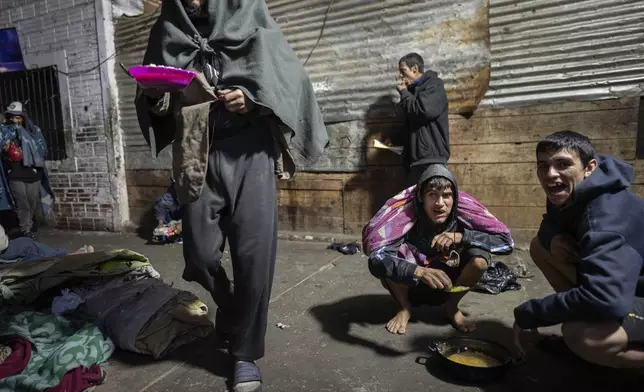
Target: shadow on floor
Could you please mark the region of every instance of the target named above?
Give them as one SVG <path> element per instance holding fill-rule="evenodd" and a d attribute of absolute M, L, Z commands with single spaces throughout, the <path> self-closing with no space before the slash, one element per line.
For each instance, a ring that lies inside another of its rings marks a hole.
<path fill-rule="evenodd" d="M 155 217 L 155 212 L 153 206 L 147 210 L 141 219 L 140 224 L 136 230 L 136 233 L 138 237 L 147 241 L 145 245 L 155 245 L 152 241 L 152 235 L 155 228 L 157 224 Z"/>
<path fill-rule="evenodd" d="M 565 358 L 542 352 L 534 347 L 534 342 L 528 342 L 529 353 L 526 363 L 512 366 L 507 374 L 496 382 L 484 384 L 471 383 L 460 380 L 445 370 L 440 361 L 428 348 L 431 342 L 462 334 L 454 330 L 446 334 L 443 328 L 435 333 L 413 338 L 410 345 L 412 351 L 404 352 L 393 349 L 378 342 L 361 337 L 351 333 L 352 326 L 385 325 L 397 310 L 396 304 L 388 294 L 356 296 L 311 308 L 310 312 L 322 327 L 322 331 L 340 342 L 369 348 L 379 355 L 392 358 L 406 355 L 411 352 L 416 353 L 416 365 L 441 381 L 462 387 L 471 386 L 487 392 L 507 392 L 512 391 L 533 392 L 570 392 L 578 390 L 589 391 L 641 391 L 644 386 L 644 374 L 631 371 L 608 369 L 593 365 L 576 358 Z M 512 351 L 512 329 L 498 320 L 479 320 L 476 331 L 467 336 L 495 341 Z M 446 325 L 440 308 L 423 307 L 414 309 L 411 323 L 418 322 L 434 325 Z"/>
<path fill-rule="evenodd" d="M 226 345 L 218 340 L 214 333 L 208 337 L 196 341 L 179 348 L 160 360 L 156 360 L 149 356 L 146 356 L 122 350 L 117 350 L 110 360 L 129 367 L 144 367 L 157 364 L 161 361 L 171 361 L 179 364 L 183 363 L 187 364 L 191 367 L 204 369 L 211 374 L 226 379 L 226 385 L 230 390 L 232 387 L 232 378 L 234 364 L 232 358 L 226 350 Z"/>
<path fill-rule="evenodd" d="M 357 325 L 361 326 L 378 325 L 384 326 L 398 311 L 397 305 L 391 296 L 387 294 L 378 294 L 356 296 L 343 299 L 334 303 L 316 306 L 310 309 L 310 313 L 321 325 L 324 333 L 328 334 L 336 340 L 353 345 L 358 345 L 368 348 L 381 355 L 394 357 L 406 355 L 406 352 L 401 352 L 372 341 L 351 334 L 351 325 Z M 436 308 L 423 307 L 414 309 L 410 323 L 412 325 L 419 322 L 435 325 L 447 325 L 447 320 L 441 316 L 440 310 Z"/>

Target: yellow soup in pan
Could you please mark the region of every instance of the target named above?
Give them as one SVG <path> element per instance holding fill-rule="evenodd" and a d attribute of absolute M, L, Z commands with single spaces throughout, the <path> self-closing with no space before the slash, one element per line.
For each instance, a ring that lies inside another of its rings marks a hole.
<path fill-rule="evenodd" d="M 496 359 L 483 353 L 479 352 L 470 351 L 466 351 L 449 355 L 448 359 L 453 362 L 472 367 L 487 368 L 502 366 L 502 363 Z"/>

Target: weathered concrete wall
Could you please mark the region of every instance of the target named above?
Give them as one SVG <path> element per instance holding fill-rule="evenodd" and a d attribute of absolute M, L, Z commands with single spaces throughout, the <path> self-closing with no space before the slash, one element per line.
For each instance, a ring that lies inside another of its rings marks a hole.
<path fill-rule="evenodd" d="M 471 193 L 487 206 L 491 212 L 510 226 L 514 231 L 527 233 L 524 240 L 536 231 L 545 210 L 545 197 L 536 178 L 536 164 L 535 147 L 539 139 L 553 132 L 565 129 L 579 130 L 590 138 L 599 152 L 613 154 L 632 163 L 636 171 L 636 180 L 632 190 L 644 195 L 644 162 L 636 159 L 636 146 L 639 98 L 628 99 L 532 106 L 524 108 L 479 110 L 470 120 L 454 114 L 450 119 L 452 156 L 447 166 L 455 173 L 461 189 Z M 402 189 L 404 175 L 399 157 L 392 152 L 367 148 L 367 165 L 361 173 L 300 173 L 294 181 L 281 183 L 279 205 L 280 229 L 300 232 L 311 231 L 359 234 L 363 225 L 387 199 Z M 387 124 L 372 125 L 375 130 L 373 136 L 378 137 L 379 129 L 388 129 Z M 336 161 L 340 166 L 345 161 L 337 156 Z"/>
<path fill-rule="evenodd" d="M 453 154 L 448 166 L 456 175 L 461 189 L 471 193 L 487 206 L 489 210 L 511 227 L 518 241 L 525 243 L 535 233 L 545 209 L 545 197 L 536 177 L 535 147 L 540 137 L 564 129 L 574 129 L 584 133 L 590 138 L 599 152 L 613 154 L 632 163 L 636 171 L 636 181 L 631 189 L 644 196 L 644 161 L 635 158 L 638 121 L 638 97 L 629 99 L 533 106 L 524 108 L 479 110 L 470 120 L 454 114 L 450 119 Z M 367 148 L 367 165 L 361 173 L 342 172 L 332 173 L 299 173 L 293 181 L 279 182 L 279 229 L 303 233 L 339 233 L 359 235 L 363 225 L 387 199 L 402 189 L 404 176 L 399 156 L 387 151 Z M 164 170 L 128 171 L 128 192 L 131 202 L 132 219 L 138 222 L 154 203 L 154 198 L 163 192 L 168 185 L 169 172 Z M 392 124 L 366 125 L 375 129 L 373 136 L 377 137 L 379 130 L 391 128 Z M 359 124 L 344 124 L 349 128 L 364 126 Z M 336 157 L 336 161 L 340 166 L 344 160 Z"/>

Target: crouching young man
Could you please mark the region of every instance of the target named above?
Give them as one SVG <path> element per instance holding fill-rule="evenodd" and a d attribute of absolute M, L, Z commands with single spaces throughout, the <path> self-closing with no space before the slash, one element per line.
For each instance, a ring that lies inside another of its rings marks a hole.
<path fill-rule="evenodd" d="M 407 330 L 411 307 L 423 305 L 443 305 L 451 325 L 459 331 L 468 332 L 475 330 L 474 323 L 466 319 L 459 309 L 458 304 L 468 291 L 449 292 L 451 288 L 472 288 L 480 279 L 490 263 L 490 252 L 508 253 L 512 250 L 513 242 L 507 227 L 497 220 L 473 197 L 463 192 L 459 192 L 453 175 L 443 165 L 432 165 L 424 172 L 416 186 L 407 189 L 387 202 L 363 230 L 363 246 L 369 257 L 369 270 L 393 296 L 400 307 L 400 311 L 387 325 L 387 331 L 396 334 L 404 334 Z"/>
<path fill-rule="evenodd" d="M 521 352 L 521 330 L 562 324 L 563 341 L 572 352 L 589 362 L 610 367 L 644 367 L 644 270 L 643 266 L 644 244 L 644 201 L 628 189 L 634 177 L 634 170 L 629 164 L 610 156 L 596 155 L 590 142 L 584 135 L 564 130 L 546 137 L 537 144 L 537 176 L 547 196 L 547 210 L 536 238 L 532 241 L 530 249 L 531 257 L 557 293 L 544 298 L 527 301 L 515 309 L 515 343 Z"/>

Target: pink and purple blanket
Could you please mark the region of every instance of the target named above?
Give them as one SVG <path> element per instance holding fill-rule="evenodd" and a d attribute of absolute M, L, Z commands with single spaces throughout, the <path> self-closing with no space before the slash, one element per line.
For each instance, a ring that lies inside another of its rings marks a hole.
<path fill-rule="evenodd" d="M 364 226 L 362 233 L 364 254 L 369 255 L 375 251 L 398 241 L 409 232 L 416 222 L 416 214 L 414 205 L 415 185 L 404 190 L 387 201 L 374 217 Z M 494 234 L 510 234 L 509 228 L 493 215 L 476 199 L 466 192 L 458 191 L 458 197 L 457 218 L 459 222 L 469 229 Z M 426 257 L 410 244 L 405 243 L 399 248 L 398 255 L 409 261 L 419 265 L 427 264 Z M 501 247 L 489 249 L 491 253 L 504 253 L 511 249 L 514 244 L 510 243 Z"/>

